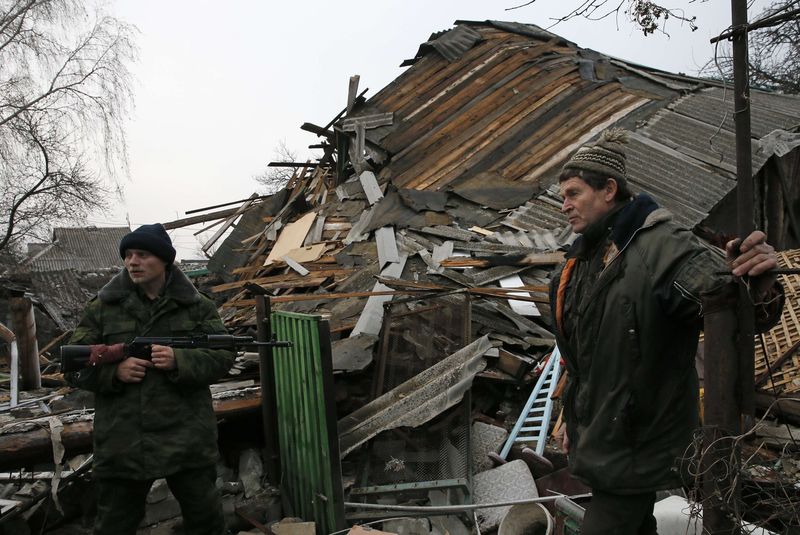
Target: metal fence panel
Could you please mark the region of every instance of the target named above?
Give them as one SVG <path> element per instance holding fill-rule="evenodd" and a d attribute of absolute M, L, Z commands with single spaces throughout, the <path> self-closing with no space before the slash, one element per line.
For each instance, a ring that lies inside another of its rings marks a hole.
<path fill-rule="evenodd" d="M 291 348 L 276 348 L 274 354 L 275 384 L 282 479 L 282 490 L 294 509 L 294 514 L 308 520 L 315 520 L 318 533 L 325 534 L 344 528 L 343 493 L 333 389 L 332 358 L 328 322 L 318 316 L 278 311 L 271 314 L 272 328 L 278 339 L 293 341 Z"/>

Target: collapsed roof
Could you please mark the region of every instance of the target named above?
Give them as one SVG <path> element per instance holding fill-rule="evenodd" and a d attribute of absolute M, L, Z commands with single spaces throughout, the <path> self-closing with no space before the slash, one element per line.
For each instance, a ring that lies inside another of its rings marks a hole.
<path fill-rule="evenodd" d="M 488 334 L 512 350 L 540 354 L 552 343 L 546 293 L 549 268 L 560 259 L 557 254 L 574 239 L 561 212 L 555 179 L 568 154 L 610 126 L 622 126 L 632 132 L 628 156 L 629 179 L 634 190 L 649 192 L 685 226 L 725 232 L 734 219 L 730 200 L 736 184 L 733 103 L 730 91 L 720 83 L 652 69 L 584 49 L 536 26 L 518 23 L 457 21 L 454 29 L 434 35 L 423 45 L 405 72 L 367 101 L 352 86 L 346 114 L 323 127 L 307 124 L 302 128 L 320 135 L 325 155 L 317 162 L 300 165 L 286 188 L 268 200 L 255 199 L 208 266 L 227 280 L 211 290 L 229 297 L 222 310 L 230 328 L 253 326 L 252 294 L 268 293 L 276 307 L 328 315 L 334 335 L 343 337 L 334 347 L 334 365 L 342 370 L 366 367 L 381 329 L 382 306 L 396 295 L 435 290 L 490 294 L 494 299 L 478 299 L 473 317 L 474 336 Z M 759 221 L 781 247 L 797 242 L 800 231 L 790 213 L 800 197 L 798 159 L 800 108 L 799 97 L 752 91 L 753 169 L 760 184 L 756 209 Z M 532 252 L 543 254 L 540 267 L 503 265 L 482 269 L 479 257 Z M 521 289 L 521 298 L 509 301 L 498 286 Z M 475 262 L 453 260 L 460 254 L 479 258 Z M 536 302 L 538 309 L 521 307 L 522 301 Z"/>

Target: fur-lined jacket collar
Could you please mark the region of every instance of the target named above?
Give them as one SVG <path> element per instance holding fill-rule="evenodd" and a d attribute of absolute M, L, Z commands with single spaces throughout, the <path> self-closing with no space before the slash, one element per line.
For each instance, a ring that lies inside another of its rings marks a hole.
<path fill-rule="evenodd" d="M 167 280 L 164 295 L 182 304 L 190 304 L 198 300 L 200 295 L 189 279 L 179 268 L 171 267 L 167 274 Z M 137 290 L 127 271 L 124 269 L 102 288 L 98 294 L 98 298 L 105 303 L 111 303 L 121 301 Z"/>

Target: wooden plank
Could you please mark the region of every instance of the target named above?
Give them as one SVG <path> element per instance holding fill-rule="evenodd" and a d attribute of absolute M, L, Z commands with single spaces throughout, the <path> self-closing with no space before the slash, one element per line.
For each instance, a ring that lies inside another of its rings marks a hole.
<path fill-rule="evenodd" d="M 270 303 L 294 302 L 307 301 L 328 300 L 369 297 L 378 296 L 412 295 L 422 290 L 394 290 L 371 292 L 358 292 L 336 293 L 314 294 L 302 294 L 282 296 L 270 297 Z M 242 308 L 255 306 L 255 299 L 239 299 L 237 300 L 230 300 L 221 306 L 224 308 Z"/>
<path fill-rule="evenodd" d="M 20 386 L 22 390 L 33 390 L 41 388 L 41 375 L 39 365 L 39 354 L 36 336 L 36 324 L 33 307 L 31 300 L 25 297 L 12 297 L 9 301 L 9 306 L 12 325 L 17 336 L 18 357 L 19 369 L 11 369 L 13 375 L 19 371 L 22 381 Z"/>
<path fill-rule="evenodd" d="M 354 75 L 350 77 L 348 87 L 348 92 L 346 109 L 346 113 L 348 116 L 351 112 L 354 104 L 357 97 L 358 89 L 360 79 L 360 75 Z"/>
<path fill-rule="evenodd" d="M 213 400 L 214 413 L 218 417 L 230 416 L 247 412 L 256 411 L 260 410 L 261 398 L 260 393 L 245 397 L 237 398 L 217 399 Z"/>
<path fill-rule="evenodd" d="M 249 283 L 256 284 L 266 290 L 312 287 L 318 287 L 327 280 L 327 277 L 303 277 L 297 276 L 297 278 L 293 280 L 288 280 L 265 283 L 267 282 L 245 281 L 236 281 L 242 285 Z M 218 293 L 226 290 L 219 290 L 215 287 L 211 289 L 213 293 Z M 232 289 L 240 286 L 234 286 Z"/>
<path fill-rule="evenodd" d="M 304 267 L 298 262 L 294 261 L 292 258 L 287 255 L 281 259 L 292 269 L 302 276 L 306 276 L 310 273 L 309 270 Z"/>
<path fill-rule="evenodd" d="M 493 231 L 491 231 L 478 226 L 473 226 L 468 229 L 469 230 L 473 232 L 481 234 L 488 237 L 493 235 L 496 233 Z"/>
<path fill-rule="evenodd" d="M 290 251 L 297 248 L 302 247 L 304 240 L 317 216 L 316 212 L 309 212 L 296 221 L 285 226 L 265 261 L 265 265 L 269 264 L 285 255 Z"/>
<path fill-rule="evenodd" d="M 520 259 L 516 262 L 501 265 L 523 265 L 528 266 L 551 265 L 558 264 L 562 262 L 564 258 L 564 252 L 555 252 L 551 253 L 543 253 L 527 255 L 524 259 Z M 441 265 L 447 267 L 486 267 L 498 265 L 498 260 L 491 260 L 479 258 L 457 257 L 454 257 L 442 260 Z"/>
<path fill-rule="evenodd" d="M 227 209 L 191 217 L 179 219 L 169 222 L 163 223 L 164 228 L 167 230 L 171 230 L 195 224 L 218 219 L 224 219 L 236 213 L 239 209 L 239 207 L 236 207 Z"/>
<path fill-rule="evenodd" d="M 383 113 L 364 115 L 346 119 L 342 122 L 342 130 L 348 132 L 358 131 L 361 126 L 365 129 L 372 129 L 393 124 L 393 112 Z"/>
<path fill-rule="evenodd" d="M 308 236 L 305 244 L 308 245 L 322 241 L 322 236 L 325 226 L 326 217 L 320 214 L 315 222 L 314 229 Z M 324 205 L 324 200 L 319 203 Z"/>
<path fill-rule="evenodd" d="M 198 236 L 198 235 L 207 231 L 225 222 L 225 220 L 220 219 L 209 225 L 204 227 L 197 231 L 193 232 L 193 236 Z"/>
<path fill-rule="evenodd" d="M 13 342 L 16 338 L 14 333 L 2 323 L 0 323 L 0 337 L 7 343 Z"/>
<path fill-rule="evenodd" d="M 215 233 L 202 247 L 202 252 L 207 252 L 210 247 L 227 231 L 237 218 L 251 206 L 256 198 L 258 198 L 258 194 L 254 193 L 249 200 L 244 203 L 237 209 L 235 213 L 228 217 L 224 224 Z"/>
<path fill-rule="evenodd" d="M 472 97 L 464 106 L 452 107 L 457 101 L 448 102 L 448 117 L 431 124 L 427 130 L 416 131 L 399 154 L 402 167 L 396 165 L 392 166 L 395 183 L 406 187 L 427 188 L 438 177 L 446 175 L 476 153 L 520 124 L 525 124 L 531 116 L 556 98 L 560 98 L 574 85 L 581 86 L 581 80 L 574 65 L 567 63 L 549 71 L 522 65 L 525 59 L 524 54 L 511 55 L 505 64 L 491 66 L 499 82 L 490 87 L 477 85 L 464 92 Z M 518 87 L 518 93 L 498 105 L 497 99 L 490 96 L 497 90 L 512 84 Z M 419 155 L 415 158 L 401 158 L 410 152 Z M 550 90 L 548 95 L 543 95 L 542 88 Z M 422 122 L 429 121 L 433 118 L 424 118 Z M 451 177 L 458 176 L 456 171 Z"/>
<path fill-rule="evenodd" d="M 295 261 L 304 263 L 309 262 L 313 262 L 319 259 L 326 251 L 328 247 L 326 243 L 319 243 L 314 245 L 304 246 L 290 250 L 281 258 L 289 257 Z"/>
<path fill-rule="evenodd" d="M 39 350 L 39 356 L 41 357 L 44 353 L 48 352 L 51 348 L 60 343 L 66 338 L 68 338 L 73 332 L 72 330 L 68 330 L 58 336 L 46 344 L 43 348 Z"/>
<path fill-rule="evenodd" d="M 446 105 L 437 107 L 418 119 L 412 126 L 384 141 L 388 151 L 401 154 L 404 148 L 423 143 L 420 138 L 425 138 L 432 143 L 442 145 L 441 140 L 447 137 L 455 137 L 463 130 L 469 128 L 468 118 L 474 123 L 481 122 L 481 129 L 487 129 L 489 122 L 494 123 L 496 118 L 493 114 L 506 115 L 508 109 L 518 105 L 520 101 L 530 98 L 532 91 L 527 89 L 526 78 L 538 79 L 540 84 L 547 80 L 547 74 L 540 69 L 526 65 L 530 57 L 514 46 L 493 52 L 488 58 L 472 64 L 466 74 L 448 81 L 451 88 L 471 75 L 476 74 L 478 69 L 487 69 L 486 79 L 496 80 L 492 85 L 482 84 L 463 84 L 455 91 L 451 91 Z M 496 100 L 484 96 L 494 94 L 498 90 L 512 83 L 519 87 L 517 94 L 512 95 L 499 106 Z M 509 80 L 509 76 L 516 72 L 514 80 Z M 445 94 L 446 90 L 439 93 Z"/>

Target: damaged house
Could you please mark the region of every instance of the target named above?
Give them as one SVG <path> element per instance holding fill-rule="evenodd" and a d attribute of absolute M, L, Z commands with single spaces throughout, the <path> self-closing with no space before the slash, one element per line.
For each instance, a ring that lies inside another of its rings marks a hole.
<path fill-rule="evenodd" d="M 535 379 L 532 364 L 545 364 L 553 345 L 546 292 L 549 272 L 572 239 L 561 210 L 555 179 L 568 154 L 610 126 L 624 127 L 632 133 L 627 155 L 633 190 L 649 192 L 683 224 L 708 239 L 735 232 L 735 146 L 731 90 L 716 82 L 662 72 L 584 49 L 540 28 L 519 23 L 459 21 L 453 29 L 430 36 L 397 79 L 368 100 L 360 97 L 352 79 L 347 111 L 325 127 L 305 123 L 302 128 L 319 136 L 326 154 L 317 162 L 301 164 L 285 190 L 242 216 L 243 233 L 235 231 L 208 266 L 227 280 L 211 290 L 227 297 L 222 313 L 232 328 L 254 326 L 253 294 L 268 293 L 273 309 L 318 314 L 330 320 L 343 471 L 355 474 L 349 494 L 367 502 L 383 494 L 398 496 L 413 487 L 433 495 L 444 487 L 451 497 L 461 492 L 487 498 L 469 479 L 482 465 L 463 458 L 470 449 L 471 420 L 511 429 L 523 405 L 497 392 L 498 385 L 517 384 L 527 395 Z M 752 91 L 756 219 L 778 249 L 798 248 L 798 172 L 800 101 L 797 97 Z M 764 356 L 796 375 L 792 346 L 798 341 L 796 321 L 762 347 L 759 377 L 763 380 Z M 540 265 L 486 267 L 485 256 L 524 254 L 538 252 Z M 426 394 L 428 371 L 443 381 Z M 481 522 L 482 530 L 497 526 L 491 521 Z"/>
<path fill-rule="evenodd" d="M 632 189 L 649 193 L 683 225 L 710 240 L 735 231 L 735 148 L 731 90 L 716 82 L 663 72 L 586 49 L 531 24 L 457 21 L 453 29 L 433 34 L 404 65 L 404 73 L 369 99 L 358 93 L 357 78 L 352 78 L 346 110 L 324 127 L 307 123 L 301 128 L 316 135 L 325 155 L 316 162 L 283 162 L 297 169 L 285 189 L 268 198 L 252 197 L 238 208 L 206 215 L 206 220 L 223 219 L 223 228 L 234 228 L 208 263 L 210 291 L 221 303 L 221 315 L 231 331 L 254 333 L 262 328 L 255 302 L 266 297 L 273 314 L 308 314 L 323 319 L 331 363 L 325 395 L 311 403 L 301 393 L 292 402 L 299 407 L 335 406 L 335 421 L 319 425 L 330 449 L 320 450 L 298 435 L 289 465 L 315 473 L 304 482 L 287 475 L 287 494 L 297 516 L 316 521 L 319 532 L 330 533 L 347 523 L 388 516 L 369 508 L 377 503 L 443 505 L 498 502 L 531 497 L 565 487 L 533 480 L 564 465 L 564 459 L 544 447 L 559 409 L 551 399 L 558 386 L 559 362 L 550 328 L 549 274 L 574 238 L 561 212 L 556 177 L 568 154 L 612 125 L 629 129 L 628 168 Z M 757 227 L 764 229 L 779 251 L 800 248 L 800 134 L 800 97 L 751 92 Z M 780 390 L 762 388 L 765 403 L 798 390 L 800 331 L 796 309 L 788 298 L 784 322 L 764 337 L 756 375 L 761 388 L 780 375 Z M 469 533 L 463 521 L 475 521 L 482 531 L 498 528 L 509 508 L 432 519 L 431 531 Z M 531 254 L 534 261 L 525 265 L 497 262 L 495 257 Z M 800 267 L 798 255 L 788 252 L 781 258 L 786 267 Z M 796 293 L 800 281 L 785 278 L 786 290 Z M 243 388 L 243 398 L 259 396 L 258 388 Z M 276 349 L 275 364 L 292 353 Z M 290 333 L 276 321 L 274 328 L 279 337 Z M 537 412 L 538 424 L 524 423 Z M 167 223 L 170 229 L 190 222 Z"/>

